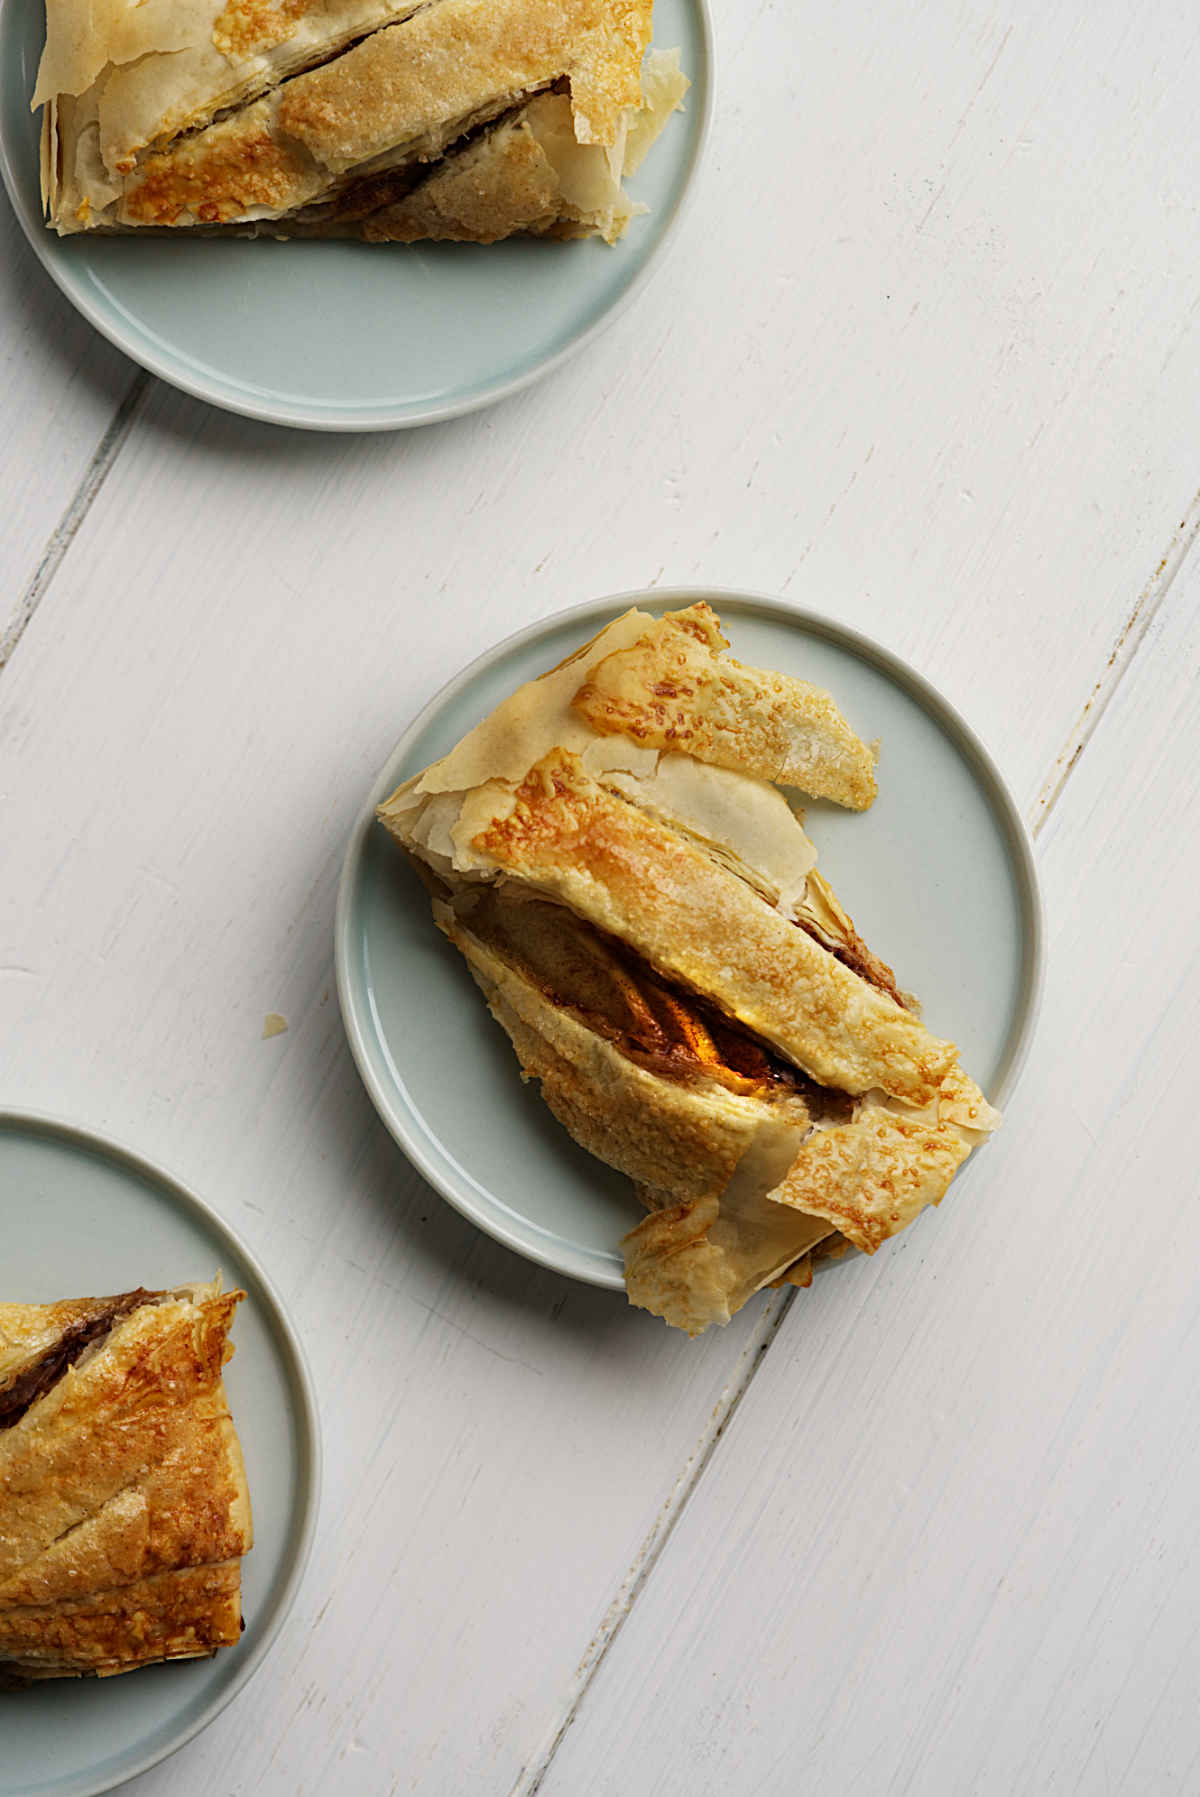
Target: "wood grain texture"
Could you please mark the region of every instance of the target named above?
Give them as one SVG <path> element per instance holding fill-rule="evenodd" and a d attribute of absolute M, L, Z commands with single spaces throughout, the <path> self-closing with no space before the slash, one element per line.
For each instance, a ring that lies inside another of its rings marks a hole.
<path fill-rule="evenodd" d="M 1194 1676 L 1200 1573 L 1193 1523 L 1200 1459 L 1194 1392 L 1199 1211 L 1190 1139 L 1200 978 L 1193 899 L 1200 871 L 1200 785 L 1177 746 L 1200 738 L 1200 567 L 1193 563 L 1144 644 L 1043 835 L 1051 968 L 1042 1033 L 1005 1127 L 958 1195 L 871 1262 L 846 1263 L 797 1300 L 634 1613 L 541 1786 L 544 1796 L 645 1791 L 668 1794 L 785 1789 L 800 1767 L 806 1788 L 895 1794 L 1190 1791 L 1200 1759 Z"/>
<path fill-rule="evenodd" d="M 0 478 L 5 496 L 4 528 L 0 532 L 0 668 L 15 648 L 20 632 L 41 598 L 84 511 L 107 474 L 123 435 L 112 427 L 130 390 L 140 391 L 148 380 L 92 330 L 70 307 L 35 260 L 6 201 L 0 203 L 0 416 L 6 423 L 0 442 Z"/>
<path fill-rule="evenodd" d="M 817 1754 L 868 1790 L 969 1789 L 972 1775 L 1031 1780 L 1027 1764 L 987 1760 L 970 1724 L 981 1707 L 1065 1765 L 1119 1675 L 1115 1660 L 1063 1684 L 1093 1553 L 1103 1570 L 1123 1524 L 1096 1507 L 1116 1313 L 1136 1349 L 1116 1399 L 1154 1476 L 1142 1536 L 1179 1554 L 1161 1425 L 1181 1425 L 1178 1390 L 1146 1345 L 1145 1272 L 1130 1277 L 1116 1195 L 1151 1173 L 1151 1196 L 1178 1191 L 1182 1162 L 1114 1130 L 1168 1000 L 1102 849 L 1158 847 L 1106 747 L 1131 704 L 1183 705 L 1159 637 L 1187 605 L 1200 359 L 1194 288 L 1200 233 L 1190 168 L 1200 26 L 1187 8 L 1055 1 L 1035 11 L 915 0 L 861 18 L 721 3 L 718 125 L 696 205 L 656 283 L 586 356 L 498 410 L 405 437 L 332 440 L 246 425 L 155 385 L 129 410 L 94 488 L 87 470 L 127 388 L 80 372 L 108 353 L 79 326 L 66 359 L 36 318 L 41 274 L 9 290 L 0 318 L 21 428 L 3 450 L 25 496 L 9 545 L 22 592 L 47 553 L 51 575 L 0 683 L 0 1094 L 125 1137 L 199 1187 L 246 1236 L 293 1305 L 317 1370 L 329 1438 L 323 1530 L 298 1610 L 254 1684 L 183 1756 L 133 1785 L 140 1797 L 531 1790 L 672 1789 L 658 1729 L 699 1791 L 767 1789 Z M 525 1265 L 477 1234 L 421 1184 L 375 1120 L 346 1052 L 332 987 L 331 910 L 343 845 L 364 790 L 408 718 L 470 654 L 565 603 L 657 580 L 777 590 L 877 635 L 940 684 L 984 735 L 1031 817 L 1040 794 L 1060 793 L 1045 832 L 1058 916 L 1050 1017 L 1008 1130 L 952 1206 L 871 1263 L 833 1273 L 795 1304 L 765 1357 L 779 1303 L 689 1347 L 605 1296 Z M 1141 1754 L 1177 1752 L 1185 1692 L 1171 1685 Z M 1095 1612 L 1146 1629 L 1142 1570 Z M 860 1764 L 850 1696 L 870 1678 L 883 1698 Z M 1177 779 L 1144 820 L 1179 856 Z M 1185 1363 L 1183 1274 L 1171 1274 L 1169 1344 Z M 1054 1084 L 1086 1028 L 1091 1087 Z M 1184 966 L 1190 952 L 1161 894 L 1152 918 Z M 1107 1052 L 1105 995 L 1133 1031 Z M 1079 1207 L 1100 1189 L 1109 1228 L 1086 1227 Z M 1072 1011 L 1082 968 L 1095 982 L 1095 1011 Z M 983 1600 L 1020 1563 L 1019 1595 Z M 1043 1380 L 1046 1315 L 1061 1372 Z M 1055 1526 L 1038 1537 L 1032 1491 Z M 1129 1686 L 1122 1728 L 1145 1706 Z M 271 1010 L 290 1028 L 262 1040 Z"/>

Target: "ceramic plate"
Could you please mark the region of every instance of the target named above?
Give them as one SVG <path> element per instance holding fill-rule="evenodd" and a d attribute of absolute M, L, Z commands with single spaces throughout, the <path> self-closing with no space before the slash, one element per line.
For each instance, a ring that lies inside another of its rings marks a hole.
<path fill-rule="evenodd" d="M 244 1685 L 270 1647 L 295 1595 L 311 1544 L 319 1494 L 319 1433 L 314 1395 L 301 1350 L 277 1298 L 247 1250 L 201 1201 L 161 1171 L 127 1151 L 60 1122 L 0 1112 L 0 1193 L 4 1193 L 3 1299 L 30 1302 L 210 1279 L 219 1268 L 227 1285 L 247 1291 L 232 1328 L 236 1350 L 224 1376 L 245 1459 L 255 1523 L 255 1545 L 243 1565 L 244 1634 L 239 1645 L 204 1661 L 155 1666 L 112 1679 L 50 1681 L 24 1691 L 0 1694 L 0 1797 L 93 1797 L 161 1761 L 205 1726 Z"/>
<path fill-rule="evenodd" d="M 862 738 L 882 741 L 878 800 L 865 815 L 809 802 L 806 817 L 824 869 L 868 943 L 896 969 L 901 986 L 920 994 L 929 1027 L 959 1044 L 965 1064 L 998 1103 L 1009 1091 L 1028 1042 L 1040 980 L 1040 906 L 1032 857 L 1018 813 L 991 759 L 957 713 L 923 679 L 878 645 L 832 622 L 772 600 L 707 591 L 635 593 L 577 608 L 514 636 L 473 663 L 431 702 L 404 734 L 373 787 L 349 846 L 338 902 L 336 945 L 339 993 L 351 1047 L 368 1090 L 388 1128 L 435 1187 L 491 1235 L 535 1260 L 600 1286 L 623 1287 L 619 1239 L 642 1216 L 628 1181 L 576 1147 L 530 1086 L 521 1085 L 509 1040 L 489 1016 L 463 962 L 431 923 L 428 901 L 401 853 L 373 820 L 374 808 L 399 782 L 439 756 L 518 684 L 553 666 L 632 603 L 657 611 L 711 597 L 738 658 L 827 686 Z"/>
<path fill-rule="evenodd" d="M 497 400 L 547 372 L 595 335 L 636 291 L 672 231 L 699 158 L 711 107 L 710 34 L 705 0 L 657 0 L 654 41 L 679 48 L 692 84 L 684 113 L 676 114 L 627 190 L 651 209 L 614 249 L 597 240 L 558 245 L 519 240 L 495 245 L 375 246 L 347 243 L 58 237 L 42 223 L 38 170 L 38 123 L 28 108 L 44 33 L 43 0 L 3 0 L 0 9 L 0 169 L 26 235 L 49 274 L 83 315 L 129 356 L 176 387 L 230 410 L 281 424 L 328 430 L 387 430 L 451 417 Z"/>

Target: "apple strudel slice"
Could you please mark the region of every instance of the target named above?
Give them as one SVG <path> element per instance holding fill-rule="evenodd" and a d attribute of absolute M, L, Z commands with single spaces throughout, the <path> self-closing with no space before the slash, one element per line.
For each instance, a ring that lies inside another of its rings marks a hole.
<path fill-rule="evenodd" d="M 0 1681 L 13 1686 L 51 1677 L 118 1674 L 155 1661 L 201 1657 L 238 1642 L 242 1629 L 241 1560 L 252 1544 L 252 1521 L 241 1451 L 224 1390 L 222 1368 L 232 1351 L 228 1333 L 242 1292 L 222 1293 L 217 1282 L 44 1305 L 0 1304 Z"/>
<path fill-rule="evenodd" d="M 446 238 L 490 242 L 518 231 L 540 236 L 621 235 L 634 211 L 621 185 L 682 99 L 688 84 L 673 53 L 648 53 L 653 0 L 215 0 L 47 0 L 47 39 L 33 100 L 43 107 L 42 182 L 47 221 L 61 234 L 97 230 L 361 237 L 372 242 Z"/>
<path fill-rule="evenodd" d="M 630 1177 L 649 1215 L 625 1240 L 628 1296 L 691 1334 L 727 1319 L 758 1289 L 783 1279 L 806 1285 L 815 1259 L 853 1246 L 869 1254 L 944 1194 L 961 1163 L 1000 1120 L 959 1064 L 955 1047 L 928 1031 L 887 965 L 865 945 L 816 863 L 816 851 L 775 779 L 860 810 L 875 796 L 874 757 L 825 692 L 805 682 L 733 662 L 713 610 L 701 603 L 659 618 L 630 611 L 557 668 L 518 690 L 439 761 L 397 789 L 378 810 L 382 823 L 420 867 L 439 927 L 458 949 L 550 1108 L 581 1145 Z"/>

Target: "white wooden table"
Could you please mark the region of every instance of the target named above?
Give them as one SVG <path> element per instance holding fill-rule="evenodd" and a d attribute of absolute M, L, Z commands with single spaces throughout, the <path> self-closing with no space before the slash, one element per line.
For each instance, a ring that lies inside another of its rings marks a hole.
<path fill-rule="evenodd" d="M 320 1540 L 297 1609 L 257 1679 L 199 1740 L 130 1787 L 139 1797 L 662 1794 L 1193 1793 L 1200 1789 L 1200 1335 L 1196 1064 L 1200 842 L 1200 437 L 1200 13 L 1185 0 L 1043 0 L 1039 6 L 927 0 L 860 8 L 718 4 L 718 118 L 699 197 L 659 278 L 603 340 L 549 383 L 479 417 L 409 435 L 344 440 L 284 433 L 212 412 L 139 374 L 70 314 L 0 213 L 4 523 L 0 547 L 0 1103 L 54 1111 L 131 1142 L 205 1193 L 269 1266 L 302 1327 L 323 1400 L 328 1464 Z M 1004 1128 L 963 1201 L 788 1305 L 777 1294 L 692 1345 L 608 1295 L 530 1267 L 477 1233 L 420 1182 L 376 1119 L 349 1060 L 332 987 L 331 908 L 345 837 L 366 785 L 408 718 L 470 653 L 571 601 L 661 580 L 774 590 L 875 634 L 943 688 L 994 750 L 1035 831 L 1048 908 L 1049 977 L 1040 1035 Z M 262 1041 L 270 1009 L 291 1027 Z"/>

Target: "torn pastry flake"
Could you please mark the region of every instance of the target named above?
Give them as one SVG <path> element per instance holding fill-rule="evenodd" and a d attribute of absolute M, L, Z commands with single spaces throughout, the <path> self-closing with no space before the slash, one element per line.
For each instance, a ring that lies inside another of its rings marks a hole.
<path fill-rule="evenodd" d="M 146 0 L 132 9 L 114 0 L 47 0 L 47 38 L 32 104 L 43 105 L 42 184 L 47 221 L 58 231 L 190 231 L 359 238 L 369 242 L 449 240 L 491 243 L 515 233 L 562 238 L 595 234 L 616 242 L 636 210 L 621 187 L 688 91 L 676 52 L 649 50 L 653 0 L 235 0 Z"/>
<path fill-rule="evenodd" d="M 558 666 L 515 691 L 441 759 L 402 785 L 379 807 L 379 819 L 424 872 L 438 925 L 464 956 L 522 1066 L 576 1142 L 630 1177 L 650 1214 L 625 1240 L 628 1296 L 689 1333 L 726 1321 L 760 1288 L 781 1282 L 806 1287 L 814 1265 L 853 1246 L 871 1252 L 943 1195 L 962 1161 L 1000 1121 L 946 1043 L 928 1032 L 889 966 L 866 945 L 816 863 L 816 852 L 788 801 L 765 774 L 862 808 L 874 794 L 874 757 L 825 693 L 802 680 L 733 663 L 713 610 L 703 602 L 658 618 L 636 609 L 617 619 Z"/>
<path fill-rule="evenodd" d="M 204 1656 L 237 1642 L 242 1630 L 240 1567 L 254 1534 L 240 1447 L 221 1380 L 234 1310 L 244 1293 L 221 1293 L 219 1279 L 209 1284 L 44 1305 L 0 1304 L 0 1685 L 77 1675 L 109 1676 L 161 1660 Z"/>
<path fill-rule="evenodd" d="M 746 667 L 722 653 L 729 646 L 710 607 L 703 605 L 653 621 L 633 645 L 616 651 L 594 666 L 573 702 L 597 731 L 620 733 L 650 747 L 675 750 L 770 781 L 779 782 L 857 810 L 867 809 L 876 795 L 873 753 L 852 732 L 827 692 L 808 683 Z"/>

